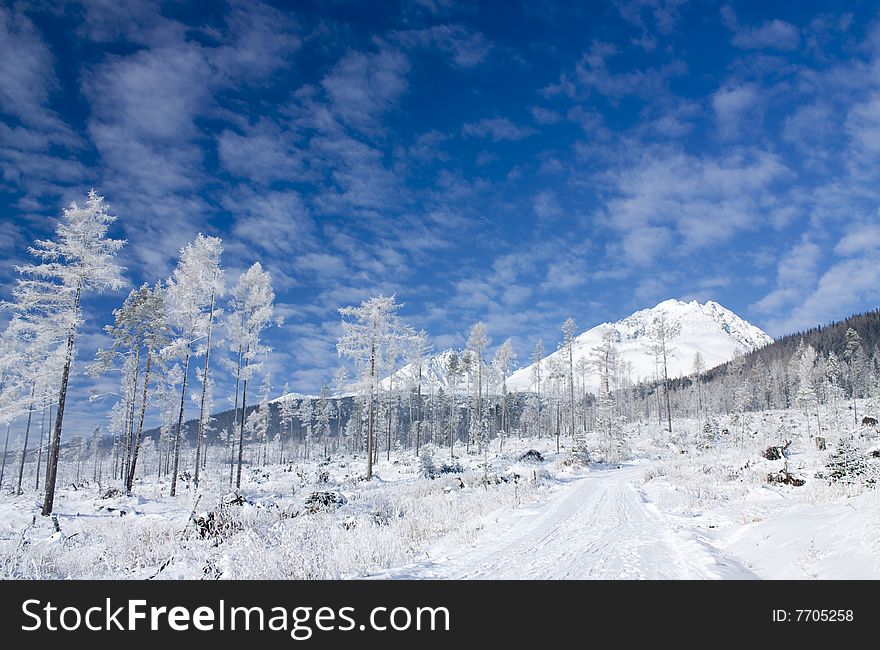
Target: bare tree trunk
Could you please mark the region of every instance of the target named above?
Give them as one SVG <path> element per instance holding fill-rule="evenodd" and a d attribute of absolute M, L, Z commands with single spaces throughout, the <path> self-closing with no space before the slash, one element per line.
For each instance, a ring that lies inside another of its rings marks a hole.
<path fill-rule="evenodd" d="M 170 493 L 171 497 L 176 496 L 176 491 L 179 467 L 180 449 L 184 412 L 186 391 L 188 375 L 188 369 L 190 358 L 190 350 L 188 345 L 184 361 L 181 397 L 179 413 L 174 442 L 174 454 L 172 470 L 172 480 Z"/>
<path fill-rule="evenodd" d="M 127 488 L 127 483 L 130 472 L 132 448 L 133 448 L 134 424 L 134 420 L 137 402 L 137 392 L 139 377 L 140 364 L 141 336 L 139 336 L 136 343 L 135 360 L 134 380 L 131 389 L 131 394 L 129 398 L 129 412 L 127 420 L 127 428 L 125 437 L 124 458 L 124 474 L 123 479 Z"/>
<path fill-rule="evenodd" d="M 35 492 L 39 490 L 40 475 L 42 463 L 43 444 L 45 432 L 45 405 L 44 403 L 41 412 L 40 434 L 40 438 L 38 450 L 38 455 L 36 465 Z"/>
<path fill-rule="evenodd" d="M 7 457 L 8 446 L 9 438 L 11 427 L 11 421 L 7 427 L 3 456 L 2 465 L 0 465 L 0 487 L 1 489 L 5 473 L 5 468 Z"/>
<path fill-rule="evenodd" d="M 667 415 L 667 431 L 671 434 L 673 430 L 672 426 L 671 407 L 669 389 L 668 370 L 666 346 L 664 338 L 662 350 L 664 389 L 665 402 Z"/>
<path fill-rule="evenodd" d="M 58 403 L 50 449 L 46 480 L 46 492 L 43 506 L 41 516 L 49 516 L 53 510 L 57 473 L 57 467 L 59 458 L 64 411 L 73 356 L 75 333 L 75 326 L 81 294 L 81 285 L 77 290 L 74 300 L 72 325 L 67 338 L 65 362 L 63 368 Z"/>
<path fill-rule="evenodd" d="M 51 455 L 49 452 L 51 445 L 51 437 L 47 442 L 46 459 L 44 479 L 48 481 L 50 458 L 51 460 Z M 54 404 L 50 404 L 49 409 L 49 414 L 48 429 L 50 433 L 54 428 Z"/>
<path fill-rule="evenodd" d="M 16 490 L 16 495 L 21 495 L 22 491 L 21 487 L 22 483 L 24 467 L 26 458 L 28 441 L 32 418 L 34 403 L 34 399 L 36 383 L 35 379 L 32 383 L 32 389 L 29 403 L 28 404 L 28 415 L 23 446 L 21 454 L 21 459 Z"/>
<path fill-rule="evenodd" d="M 477 355 L 477 372 L 478 376 L 477 391 L 476 425 L 474 430 L 478 438 L 478 453 L 482 453 L 483 442 L 482 427 L 482 358 L 482 354 L 481 353 Z"/>
<path fill-rule="evenodd" d="M 389 378 L 389 388 L 387 405 L 388 413 L 386 436 L 386 446 L 387 460 L 390 460 L 391 439 L 392 417 L 392 405 L 393 383 L 393 372 Z"/>
<path fill-rule="evenodd" d="M 243 382 L 242 397 L 242 409 L 239 432 L 236 481 L 236 488 L 240 490 L 241 478 L 241 472 L 243 456 L 243 448 L 245 421 L 247 388 L 248 381 L 246 377 Z M 245 363 L 245 367 L 247 369 L 248 361 L 246 358 Z"/>
<path fill-rule="evenodd" d="M 208 328 L 204 369 L 203 367 L 202 389 L 196 448 L 196 456 L 194 481 L 195 486 L 198 487 L 200 475 L 202 439 L 205 433 L 205 407 L 208 383 L 209 360 L 210 356 L 213 324 L 213 314 L 215 306 L 216 294 L 216 289 L 212 289 L 211 304 L 208 316 L 209 321 Z M 215 282 L 216 280 L 216 269 L 215 271 Z"/>
<path fill-rule="evenodd" d="M 850 368 L 851 390 L 852 407 L 854 420 L 854 425 L 858 428 L 857 404 L 856 399 L 855 365 L 855 356 L 853 355 L 850 359 Z"/>
<path fill-rule="evenodd" d="M 373 396 L 375 375 L 376 370 L 375 365 L 375 361 L 376 349 L 374 343 L 371 348 L 370 367 L 370 385 L 368 415 L 367 448 L 367 480 L 371 480 L 372 476 L 373 460 L 373 447 L 374 443 L 373 436 L 373 416 L 374 400 Z"/>
<path fill-rule="evenodd" d="M 422 380 L 422 368 L 420 364 L 418 377 L 417 396 L 417 412 L 416 429 L 415 452 L 418 456 L 421 442 L 421 426 L 423 418 L 423 409 L 421 388 Z"/>
<path fill-rule="evenodd" d="M 239 345 L 238 356 L 238 362 L 236 374 L 235 391 L 235 406 L 233 412 L 233 420 L 229 430 L 230 440 L 230 454 L 229 456 L 230 470 L 229 484 L 232 485 L 234 476 L 235 462 L 235 425 L 237 421 L 241 370 L 242 364 L 242 349 Z"/>
<path fill-rule="evenodd" d="M 127 476 L 126 485 L 126 489 L 127 495 L 131 493 L 133 482 L 135 476 L 138 457 L 142 443 L 143 431 L 143 427 L 148 399 L 148 390 L 151 370 L 152 356 L 152 350 L 148 349 L 145 370 L 144 384 L 142 394 L 141 406 L 138 423 L 134 448 L 132 455 L 130 470 Z"/>
<path fill-rule="evenodd" d="M 569 386 L 570 408 L 570 436 L 574 439 L 575 429 L 575 411 L 574 388 L 574 377 L 573 354 L 573 345 L 570 340 L 568 345 L 569 367 Z"/>
<path fill-rule="evenodd" d="M 98 463 L 100 448 L 100 441 L 98 440 L 95 445 L 94 455 L 93 472 L 93 482 L 97 484 L 98 482 Z"/>

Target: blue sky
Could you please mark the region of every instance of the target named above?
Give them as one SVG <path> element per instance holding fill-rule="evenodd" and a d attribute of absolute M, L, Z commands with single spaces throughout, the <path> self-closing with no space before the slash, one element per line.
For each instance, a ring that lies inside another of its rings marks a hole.
<path fill-rule="evenodd" d="M 228 281 L 258 259 L 272 272 L 285 325 L 268 336 L 276 351 L 269 366 L 274 386 L 312 392 L 335 371 L 339 308 L 378 292 L 398 294 L 406 321 L 431 333 L 436 349 L 463 344 L 470 324 L 483 319 L 495 344 L 512 335 L 522 361 L 540 336 L 553 348 L 563 319 L 573 315 L 581 330 L 672 297 L 717 300 L 775 336 L 878 306 L 880 291 L 880 23 L 875 3 L 669 1 L 460 3 L 455 0 L 391 2 L 202 3 L 4 2 L 0 7 L 0 290 L 5 298 L 31 240 L 49 235 L 63 206 L 95 186 L 120 216 L 115 234 L 129 239 L 121 258 L 132 286 L 168 276 L 180 248 L 200 232 L 223 237 Z M 90 357 L 121 294 L 91 300 L 80 357 Z"/>

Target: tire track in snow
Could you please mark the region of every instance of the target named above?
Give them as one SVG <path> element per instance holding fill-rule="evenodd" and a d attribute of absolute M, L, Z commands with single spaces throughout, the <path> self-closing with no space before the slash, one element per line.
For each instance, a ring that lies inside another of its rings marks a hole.
<path fill-rule="evenodd" d="M 677 529 L 654 508 L 645 503 L 635 485 L 643 471 L 643 467 L 629 466 L 621 469 L 597 470 L 573 481 L 546 503 L 506 513 L 479 531 L 473 543 L 454 547 L 448 541 L 435 547 L 430 554 L 431 559 L 379 573 L 376 578 L 433 579 L 688 579 L 755 578 L 752 573 L 685 529 Z"/>

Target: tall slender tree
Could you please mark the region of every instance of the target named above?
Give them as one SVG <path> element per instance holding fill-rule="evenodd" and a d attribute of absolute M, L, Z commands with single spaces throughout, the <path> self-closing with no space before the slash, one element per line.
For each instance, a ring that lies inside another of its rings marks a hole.
<path fill-rule="evenodd" d="M 177 425 L 174 435 L 174 452 L 170 495 L 176 497 L 184 416 L 190 365 L 193 355 L 199 353 L 208 339 L 213 321 L 218 278 L 223 276 L 220 267 L 220 257 L 222 253 L 222 241 L 218 238 L 205 236 L 200 233 L 194 241 L 181 249 L 179 262 L 167 284 L 166 295 L 169 323 L 174 329 L 174 339 L 163 351 L 164 357 L 182 359 L 181 389 Z M 200 450 L 202 422 L 200 417 L 196 446 Z"/>
<path fill-rule="evenodd" d="M 387 297 L 380 295 L 363 301 L 360 306 L 340 307 L 339 312 L 342 317 L 342 334 L 337 343 L 338 355 L 353 359 L 359 370 L 366 380 L 368 395 L 367 452 L 367 479 L 371 480 L 373 472 L 373 455 L 375 440 L 374 423 L 375 393 L 378 382 L 378 371 L 389 346 L 399 345 L 404 327 L 397 312 L 403 305 L 397 303 L 394 295 Z"/>
<path fill-rule="evenodd" d="M 509 430 L 510 426 L 509 421 L 508 400 L 506 378 L 511 366 L 516 361 L 516 354 L 513 348 L 512 339 L 508 338 L 496 349 L 492 364 L 501 379 L 501 419 L 499 437 L 499 449 L 503 450 L 504 437 L 509 434 Z"/>
<path fill-rule="evenodd" d="M 238 337 L 237 346 L 241 351 L 242 364 L 240 374 L 242 385 L 241 412 L 238 436 L 238 448 L 236 470 L 236 488 L 240 488 L 244 437 L 247 407 L 247 389 L 249 380 L 262 365 L 259 359 L 272 350 L 262 342 L 263 332 L 274 323 L 280 324 L 279 320 L 273 319 L 275 295 L 271 283 L 271 277 L 257 261 L 241 276 L 232 291 L 231 310 L 236 327 L 233 334 Z"/>
<path fill-rule="evenodd" d="M 48 517 L 53 511 L 64 416 L 71 373 L 75 358 L 75 344 L 78 332 L 83 322 L 82 299 L 87 294 L 121 289 L 124 284 L 121 267 L 114 260 L 125 241 L 108 238 L 108 232 L 116 217 L 109 214 L 104 198 L 91 189 L 83 206 L 74 202 L 64 210 L 53 240 L 39 240 L 28 250 L 39 262 L 16 267 L 20 277 L 13 291 L 13 304 L 19 317 L 65 351 L 57 399 L 57 407 L 50 445 L 46 481 L 46 490 L 41 514 Z"/>
<path fill-rule="evenodd" d="M 407 360 L 412 372 L 413 379 L 416 385 L 416 409 L 415 426 L 416 430 L 415 441 L 415 455 L 418 456 L 421 443 L 421 435 L 424 412 L 422 401 L 422 388 L 425 366 L 427 358 L 431 351 L 426 330 L 420 330 L 410 336 L 411 343 L 407 352 Z"/>
<path fill-rule="evenodd" d="M 490 343 L 485 324 L 481 321 L 474 324 L 471 328 L 467 342 L 467 349 L 473 353 L 473 362 L 476 367 L 477 380 L 476 384 L 474 414 L 471 423 L 469 439 L 476 438 L 478 442 L 478 450 L 481 454 L 484 442 L 483 425 L 483 404 L 482 387 L 484 362 L 483 358 L 484 350 Z"/>

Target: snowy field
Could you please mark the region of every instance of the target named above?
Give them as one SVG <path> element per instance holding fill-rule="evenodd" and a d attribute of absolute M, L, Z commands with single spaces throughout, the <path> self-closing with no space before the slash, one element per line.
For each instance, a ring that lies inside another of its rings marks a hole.
<path fill-rule="evenodd" d="M 747 422 L 719 420 L 726 432 L 711 449 L 693 445 L 682 454 L 680 441 L 699 436 L 700 422 L 679 420 L 674 438 L 651 423 L 629 428 L 633 458 L 619 467 L 603 464 L 598 456 L 587 468 L 569 467 L 565 448 L 555 454 L 555 439 L 511 440 L 502 455 L 495 444 L 486 456 L 463 454 L 451 467 L 447 448 L 434 450 L 434 479 L 424 477 L 426 462 L 410 452 L 393 452 L 391 462 L 381 458 L 372 481 L 363 481 L 364 459 L 349 457 L 246 469 L 239 500 L 228 488 L 228 470 L 208 471 L 198 493 L 188 482 L 178 497 L 171 498 L 167 482 L 142 478 L 130 498 L 117 494 L 118 484 L 63 486 L 55 503 L 60 533 L 50 519 L 39 516 L 40 496 L 32 491 L 17 497 L 4 493 L 0 505 L 0 569 L 4 578 L 218 579 L 415 578 L 596 578 L 627 579 L 880 578 L 880 495 L 860 481 L 831 483 L 820 475 L 840 442 L 829 435 L 826 450 L 818 450 L 812 437 L 790 435 L 785 457 L 768 461 L 761 453 L 804 422 L 798 411 L 749 414 Z M 874 428 L 855 430 L 862 449 L 878 443 Z M 785 468 L 804 485 L 767 482 Z M 519 460 L 532 447 L 541 453 L 542 460 Z"/>

